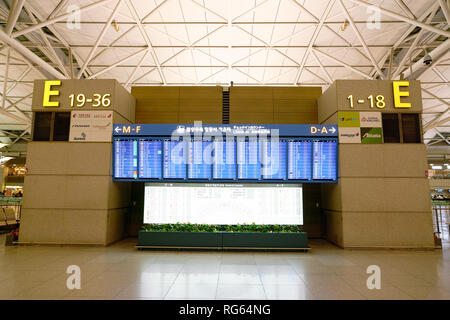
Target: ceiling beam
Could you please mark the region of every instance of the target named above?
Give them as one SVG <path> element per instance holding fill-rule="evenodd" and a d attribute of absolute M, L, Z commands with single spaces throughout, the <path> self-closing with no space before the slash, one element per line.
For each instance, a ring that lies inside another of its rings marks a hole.
<path fill-rule="evenodd" d="M 7 35 L 4 31 L 0 29 L 0 41 L 4 42 L 13 48 L 27 60 L 32 63 L 36 64 L 49 73 L 49 74 L 58 79 L 64 79 L 67 77 L 55 69 L 46 62 L 39 57 L 24 46 L 18 41 Z"/>
<path fill-rule="evenodd" d="M 68 50 L 69 50 L 69 44 L 66 39 L 62 36 L 58 30 L 56 30 L 54 25 L 49 25 L 48 28 L 53 34 L 57 39 L 57 41 L 61 43 L 64 47 L 62 47 Z M 43 21 L 45 20 L 38 10 L 34 9 L 28 2 L 27 4 L 28 9 L 34 14 L 34 15 L 38 20 Z M 77 64 L 77 65 L 81 65 L 82 62 L 83 64 L 83 60 L 76 52 L 72 52 L 74 57 Z"/>
<path fill-rule="evenodd" d="M 408 49 L 403 58 L 400 62 L 393 76 L 391 77 L 395 78 L 400 74 L 405 63 L 408 58 L 412 59 L 411 54 L 416 47 L 418 48 L 417 45 L 422 36 L 425 31 L 425 29 L 421 29 L 416 35 L 416 36 L 411 45 Z M 426 20 L 426 23 L 430 23 L 437 12 L 439 6 L 435 6 L 435 7 Z M 410 63 L 411 65 L 411 60 Z"/>
<path fill-rule="evenodd" d="M 449 103 L 441 98 L 438 97 L 434 94 L 427 90 L 423 88 L 422 87 L 422 91 L 436 99 L 447 106 L 446 110 L 437 116 L 426 124 L 423 129 L 424 133 L 433 128 L 439 126 L 439 125 L 442 121 L 442 119 L 446 117 L 448 112 L 450 111 L 450 103 Z"/>
<path fill-rule="evenodd" d="M 448 31 L 437 28 L 425 23 L 423 23 L 415 19 L 409 18 L 392 11 L 379 7 L 375 7 L 382 13 L 389 16 L 397 19 L 402 20 L 413 25 L 417 26 L 432 32 L 445 36 L 450 38 L 450 32 Z M 348 0 L 350 1 L 357 4 L 367 7 L 374 7 L 374 5 L 370 3 L 360 0 Z"/>
<path fill-rule="evenodd" d="M 0 110 L 0 115 L 2 115 L 10 118 L 14 120 L 19 122 L 20 124 L 24 124 L 28 125 L 31 124 L 31 120 L 27 120 L 17 116 L 16 115 L 6 111 L 2 110 Z"/>
<path fill-rule="evenodd" d="M 144 25 L 227 25 L 227 22 L 221 21 L 142 21 L 146 18 L 142 18 L 140 22 Z M 291 20 L 281 21 L 237 21 L 233 22 L 233 25 L 317 25 L 318 21 L 295 21 Z M 105 21 L 90 20 L 92 21 L 80 21 L 80 25 L 103 25 Z M 393 20 L 380 20 L 379 24 L 388 24 L 401 25 L 406 23 L 403 21 Z M 325 21 L 324 26 L 342 25 L 343 21 Z M 116 21 L 117 25 L 129 25 L 134 26 L 136 22 L 130 21 Z M 28 21 L 18 21 L 21 25 L 31 27 L 37 25 Z M 367 25 L 367 20 L 354 20 L 354 23 L 358 25 Z M 429 25 L 433 25 L 442 23 L 446 23 L 445 18 L 441 20 L 434 20 Z M 51 24 L 53 25 L 64 24 L 68 23 L 65 21 L 57 21 Z M 6 24 L 6 21 L 0 19 L 0 24 Z M 355 7 L 347 8 L 349 11 Z"/>
<path fill-rule="evenodd" d="M 7 54 L 5 76 L 3 82 L 2 100 L 1 109 L 4 110 L 5 108 L 5 98 L 7 90 L 8 78 L 9 69 L 10 53 L 11 49 L 9 46 L 7 49 Z"/>
<path fill-rule="evenodd" d="M 130 12 L 132 15 L 137 25 L 142 37 L 146 43 L 146 44 L 154 62 L 157 66 L 158 72 L 160 76 L 163 83 L 167 84 L 166 78 L 163 72 L 162 73 L 161 65 L 154 49 L 146 31 L 142 25 L 137 12 L 136 9 L 131 1 L 132 0 L 126 0 L 126 3 Z"/>
<path fill-rule="evenodd" d="M 443 60 L 450 47 L 450 38 L 445 41 L 439 46 L 427 54 L 433 59 L 432 65 L 425 65 L 423 61 L 424 57 L 423 57 L 413 64 L 412 67 L 406 69 L 403 73 L 403 78 L 407 79 L 412 77 L 417 79 L 419 77 L 425 72 L 430 69 L 430 67 L 434 66 L 439 63 Z M 413 70 L 413 74 L 411 76 L 411 69 Z"/>
<path fill-rule="evenodd" d="M 56 16 L 66 4 L 67 4 L 69 0 L 60 0 L 58 4 L 54 9 L 49 15 L 47 18 L 47 20 L 48 20 Z"/>
<path fill-rule="evenodd" d="M 56 52 L 49 40 L 42 29 L 38 30 L 40 36 L 45 43 L 46 44 L 45 48 L 46 54 L 51 60 L 55 60 L 61 72 L 63 72 L 66 77 L 69 77 L 69 74 L 66 69 L 63 62 Z M 26 4 L 25 9 L 25 10 L 30 18 L 33 22 L 37 22 L 36 18 Z"/>
<path fill-rule="evenodd" d="M 445 0 L 439 0 L 439 3 L 442 11 L 446 19 L 448 27 L 449 25 L 450 27 L 450 14 L 449 5 L 447 1 Z"/>
<path fill-rule="evenodd" d="M 148 52 L 149 50 L 149 48 L 145 48 L 143 49 L 138 51 L 131 54 L 112 64 L 104 69 L 101 70 L 87 77 L 87 79 L 91 79 L 95 78 L 112 69 L 126 61 L 142 53 L 143 52 Z"/>
<path fill-rule="evenodd" d="M 434 129 L 434 130 L 437 134 L 438 135 L 443 139 L 444 139 L 445 142 L 449 145 L 450 145 L 450 141 L 446 138 L 438 131 L 436 127 L 432 129 Z"/>
<path fill-rule="evenodd" d="M 13 0 L 12 2 L 12 6 L 10 9 L 9 15 L 8 16 L 8 20 L 5 29 L 5 33 L 9 36 L 10 36 L 17 22 L 19 16 L 22 10 L 25 0 Z"/>
<path fill-rule="evenodd" d="M 304 67 L 311 51 L 323 25 L 328 15 L 336 0 L 329 0 L 328 4 L 323 13 L 320 20 L 315 29 L 314 33 L 309 42 L 308 47 L 305 53 L 302 58 L 298 71 L 295 77 L 295 80 L 294 85 L 298 84 Z M 298 4 L 295 0 L 294 2 Z"/>
<path fill-rule="evenodd" d="M 330 59 L 341 65 L 346 68 L 362 76 L 367 79 L 372 80 L 374 79 L 370 76 L 361 71 L 338 59 L 324 52 L 318 50 L 314 48 L 311 49 Z"/>
<path fill-rule="evenodd" d="M 12 33 L 12 37 L 15 38 L 25 34 L 50 25 L 58 21 L 60 21 L 68 18 L 73 15 L 73 12 L 69 12 L 65 14 L 63 14 L 58 16 L 41 22 L 19 31 Z M 90 10 L 104 4 L 112 0 L 100 0 L 100 1 L 93 3 L 90 4 L 80 8 L 79 11 L 80 13 L 87 10 Z"/>
<path fill-rule="evenodd" d="M 409 16 L 409 18 L 415 19 L 416 18 L 409 8 L 408 7 L 403 1 L 404 0 L 395 0 L 396 4 L 401 8 L 403 12 Z"/>
<path fill-rule="evenodd" d="M 123 0 L 117 0 L 116 6 L 114 8 L 108 19 L 102 29 L 100 33 L 90 51 L 87 57 L 81 67 L 76 77 L 78 79 L 80 79 L 83 73 L 87 67 L 97 48 L 106 33 L 106 32 L 110 26 L 112 21 L 117 13 L 122 1 Z"/>
<path fill-rule="evenodd" d="M 333 81 L 330 75 L 326 69 L 324 67 L 322 63 L 318 57 L 314 50 L 312 50 L 311 53 L 314 58 L 318 64 L 319 64 L 320 68 L 327 78 L 329 83 L 331 84 Z"/>
<path fill-rule="evenodd" d="M 136 66 L 133 70 L 133 71 L 128 78 L 124 86 L 125 88 L 129 87 L 129 86 L 132 82 L 132 80 L 137 72 L 141 67 L 141 66 L 143 63 L 149 52 L 147 49 L 144 53 Z"/>
<path fill-rule="evenodd" d="M 350 15 L 342 0 L 339 0 L 339 5 L 340 3 L 341 8 L 350 24 L 354 32 L 359 40 L 365 51 L 367 55 L 372 63 L 378 74 L 382 80 L 385 78 L 383 73 L 377 62 L 374 58 L 371 52 L 367 46 L 366 42 L 353 21 L 352 17 Z"/>

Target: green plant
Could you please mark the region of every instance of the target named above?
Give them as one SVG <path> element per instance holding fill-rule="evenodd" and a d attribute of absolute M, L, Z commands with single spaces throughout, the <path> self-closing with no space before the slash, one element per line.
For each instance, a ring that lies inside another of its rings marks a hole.
<path fill-rule="evenodd" d="M 213 225 L 201 224 L 179 223 L 174 224 L 145 224 L 142 228 L 146 231 L 171 232 L 267 232 L 292 232 L 303 232 L 303 227 L 299 225 L 256 225 L 255 223 L 249 224 L 225 225 Z"/>

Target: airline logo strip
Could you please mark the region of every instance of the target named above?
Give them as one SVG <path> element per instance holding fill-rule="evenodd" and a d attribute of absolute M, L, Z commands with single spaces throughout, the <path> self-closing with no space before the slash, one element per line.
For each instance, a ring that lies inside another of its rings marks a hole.
<path fill-rule="evenodd" d="M 352 143 L 375 144 L 383 143 L 382 126 L 382 118 L 380 112 L 349 112 L 343 111 L 338 113 L 339 143 Z"/>
<path fill-rule="evenodd" d="M 69 137 L 69 142 L 111 142 L 112 138 L 113 122 L 113 111 L 72 111 L 71 113 Z"/>

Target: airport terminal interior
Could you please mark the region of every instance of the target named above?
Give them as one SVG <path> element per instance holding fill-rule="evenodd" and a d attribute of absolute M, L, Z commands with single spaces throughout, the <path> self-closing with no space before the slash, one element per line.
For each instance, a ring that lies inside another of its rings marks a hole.
<path fill-rule="evenodd" d="M 450 300 L 450 1 L 444 0 L 48 0 L 2 0 L 0 10 L 0 300 Z"/>

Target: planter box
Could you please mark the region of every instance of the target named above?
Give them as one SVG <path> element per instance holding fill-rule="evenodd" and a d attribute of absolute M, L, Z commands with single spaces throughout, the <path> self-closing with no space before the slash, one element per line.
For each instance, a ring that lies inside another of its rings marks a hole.
<path fill-rule="evenodd" d="M 291 233 L 282 233 L 232 232 L 164 232 L 140 231 L 138 238 L 138 247 L 177 247 L 181 248 L 185 247 L 208 248 L 248 248 L 271 249 L 308 249 L 307 232 Z"/>
<path fill-rule="evenodd" d="M 144 231 L 140 231 L 138 237 L 138 246 L 153 246 L 182 247 L 216 247 L 214 248 L 222 247 L 222 236 L 220 233 L 212 232 L 162 232 Z"/>
<path fill-rule="evenodd" d="M 263 248 L 302 248 L 308 248 L 307 233 L 303 232 L 295 233 L 263 233 L 251 232 L 247 233 L 241 232 L 232 232 L 228 233 L 223 233 L 223 247 L 229 248 L 230 247 L 240 247 Z"/>

